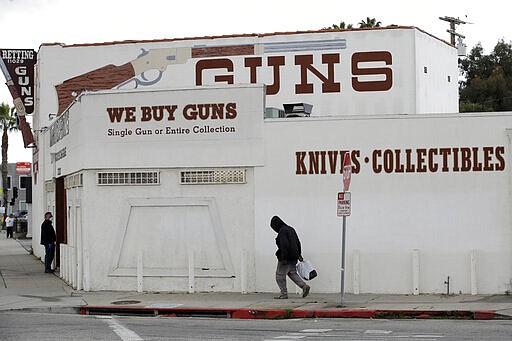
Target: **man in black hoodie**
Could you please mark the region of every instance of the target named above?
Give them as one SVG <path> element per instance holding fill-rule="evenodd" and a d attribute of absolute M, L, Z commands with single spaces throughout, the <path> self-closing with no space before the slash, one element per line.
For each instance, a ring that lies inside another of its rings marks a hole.
<path fill-rule="evenodd" d="M 303 261 L 300 241 L 294 228 L 284 223 L 278 216 L 274 216 L 271 220 L 270 225 L 274 231 L 278 233 L 276 240 L 276 244 L 278 248 L 276 254 L 278 261 L 276 272 L 276 281 L 280 289 L 280 295 L 275 297 L 277 299 L 288 299 L 286 277 L 287 276 L 303 290 L 302 297 L 305 297 L 309 294 L 310 288 L 300 277 L 297 273 L 296 268 L 297 260 Z"/>
<path fill-rule="evenodd" d="M 52 225 L 52 219 L 53 217 L 51 212 L 45 212 L 45 219 L 41 226 L 41 240 L 40 244 L 45 246 L 45 273 L 51 273 L 55 271 L 51 267 L 54 258 L 56 235 L 54 229 Z"/>

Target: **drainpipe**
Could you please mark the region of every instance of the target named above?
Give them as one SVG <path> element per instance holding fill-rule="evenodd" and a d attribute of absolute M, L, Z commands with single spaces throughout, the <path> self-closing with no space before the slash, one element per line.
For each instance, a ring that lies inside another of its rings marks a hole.
<path fill-rule="evenodd" d="M 510 206 L 510 204 L 512 200 L 511 191 L 512 193 L 512 173 L 510 169 L 509 168 L 508 187 L 508 202 Z M 507 128 L 505 129 L 508 140 L 508 144 L 509 156 L 512 151 L 512 128 Z M 510 208 L 509 211 L 509 228 L 512 229 L 512 211 Z M 512 246 L 509 250 L 509 256 L 512 261 Z M 512 281 L 511 281 L 507 290 L 512 290 Z M 509 240 L 508 245 L 512 245 L 512 240 Z M 507 159 L 510 161 L 510 157 Z M 508 234 L 512 234 L 512 232 Z"/>

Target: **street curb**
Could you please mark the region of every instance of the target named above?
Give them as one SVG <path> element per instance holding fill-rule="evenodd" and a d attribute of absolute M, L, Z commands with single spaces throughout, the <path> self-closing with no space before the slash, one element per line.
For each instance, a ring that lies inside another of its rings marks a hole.
<path fill-rule="evenodd" d="M 0 313 L 18 312 L 29 313 L 40 313 L 63 314 L 76 314 L 80 313 L 81 307 L 31 307 L 21 308 L 6 309 L 0 310 Z"/>
<path fill-rule="evenodd" d="M 312 310 L 290 309 L 261 309 L 239 308 L 155 308 L 139 306 L 84 306 L 80 308 L 80 314 L 85 315 L 104 315 L 108 314 L 131 315 L 154 316 L 169 316 L 176 317 L 187 316 L 218 317 L 238 319 L 278 319 L 301 318 L 355 318 L 378 319 L 458 319 L 481 320 L 506 319 L 512 319 L 511 317 L 497 314 L 495 310 L 406 310 L 381 310 L 359 309 L 335 310 Z"/>

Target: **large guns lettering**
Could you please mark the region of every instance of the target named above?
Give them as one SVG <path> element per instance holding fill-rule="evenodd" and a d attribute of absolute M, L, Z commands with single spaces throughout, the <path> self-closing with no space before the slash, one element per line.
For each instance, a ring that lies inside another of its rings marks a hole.
<path fill-rule="evenodd" d="M 254 45 L 238 45 L 232 46 L 196 47 L 192 48 L 188 47 L 153 49 L 144 52 L 137 58 L 129 62 L 119 66 L 111 64 L 102 67 L 69 79 L 56 86 L 58 101 L 58 110 L 57 115 L 59 115 L 68 108 L 76 97 L 82 92 L 86 90 L 104 90 L 111 89 L 124 83 L 139 75 L 144 77 L 144 73 L 150 70 L 159 70 L 158 80 L 169 64 L 182 64 L 191 58 L 226 56 L 254 54 Z"/>
<path fill-rule="evenodd" d="M 35 143 L 32 131 L 29 124 L 26 120 L 26 110 L 22 100 L 8 71 L 7 67 L 4 62 L 0 56 L 0 67 L 6 79 L 6 84 L 11 94 L 16 110 L 18 116 L 19 124 L 19 129 L 21 130 L 25 148 L 30 147 L 28 146 Z"/>

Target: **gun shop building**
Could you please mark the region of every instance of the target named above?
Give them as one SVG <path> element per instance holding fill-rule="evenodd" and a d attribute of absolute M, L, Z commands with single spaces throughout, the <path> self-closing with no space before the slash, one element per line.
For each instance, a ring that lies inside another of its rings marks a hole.
<path fill-rule="evenodd" d="M 77 289 L 98 290 L 275 292 L 275 233 L 269 226 L 270 217 L 277 215 L 299 232 L 304 257 L 312 261 L 319 275 L 311 284 L 315 292 L 340 292 L 342 218 L 337 215 L 337 194 L 342 191 L 343 158 L 347 152 L 352 164 L 350 215 L 347 219 L 345 279 L 347 293 L 445 293 L 448 277 L 452 293 L 502 293 L 512 290 L 512 176 L 510 164 L 512 113 L 458 114 L 457 48 L 415 27 L 390 27 L 377 29 L 303 32 L 72 45 L 43 44 L 38 51 L 34 124 L 37 147 L 33 162 L 33 221 L 38 222 L 46 211 L 53 211 L 58 238 L 58 264 L 61 276 Z M 37 227 L 33 230 L 33 247 L 35 255 L 44 257 Z"/>

